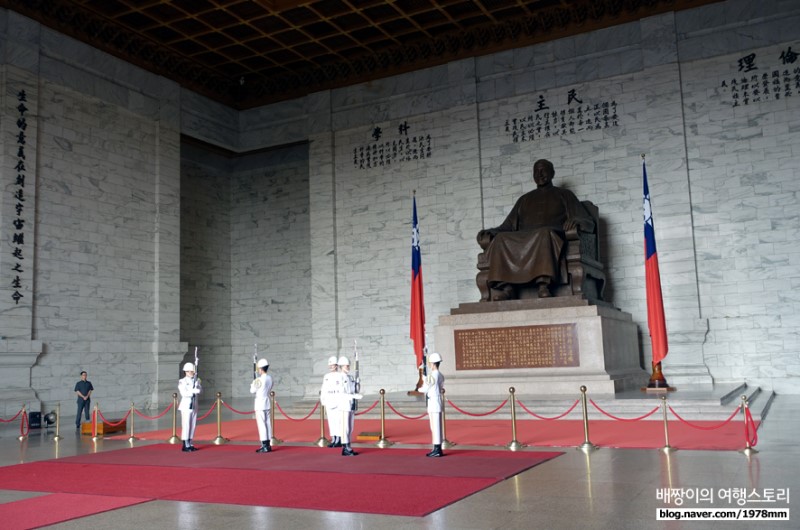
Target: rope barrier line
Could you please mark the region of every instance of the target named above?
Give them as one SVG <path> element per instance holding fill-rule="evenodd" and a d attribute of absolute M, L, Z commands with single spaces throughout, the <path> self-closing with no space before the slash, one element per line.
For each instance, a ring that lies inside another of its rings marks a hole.
<path fill-rule="evenodd" d="M 484 417 L 495 413 L 502 409 L 508 402 L 508 399 L 504 400 L 499 406 L 492 410 L 488 412 L 484 413 L 471 413 L 460 408 L 456 406 L 453 402 L 448 399 L 447 402 L 449 404 L 457 411 L 465 415 L 475 417 Z"/>
<path fill-rule="evenodd" d="M 750 411 L 747 406 L 745 409 L 745 437 L 751 447 L 755 447 L 757 445 L 758 441 L 757 427 Z M 752 426 L 753 435 L 751 438 L 749 430 Z"/>
<path fill-rule="evenodd" d="M 319 406 L 319 402 L 317 402 L 311 411 L 307 415 L 300 419 L 290 417 L 280 406 L 280 405 L 276 400 L 275 405 L 279 412 L 287 419 L 291 421 L 295 421 L 297 422 L 304 421 L 313 415 L 317 411 Z"/>
<path fill-rule="evenodd" d="M 130 410 L 128 410 L 128 411 L 124 417 L 119 421 L 117 423 L 113 423 L 107 420 L 104 416 L 101 411 L 98 410 L 99 417 L 100 417 L 104 424 L 106 424 L 110 426 L 111 427 L 116 427 L 120 425 L 127 420 L 130 415 Z"/>
<path fill-rule="evenodd" d="M 215 409 L 217 405 L 215 401 L 207 413 L 206 413 L 202 416 L 197 418 L 197 421 L 202 421 L 208 417 Z"/>
<path fill-rule="evenodd" d="M 528 409 L 522 402 L 517 400 L 517 404 L 524 410 L 529 414 L 541 420 L 545 420 L 549 421 L 561 419 L 573 411 L 580 401 L 578 398 L 567 411 L 557 416 L 553 417 L 547 417 L 541 416 Z"/>
<path fill-rule="evenodd" d="M 725 420 L 719 424 L 715 426 L 707 427 L 703 427 L 689 422 L 683 418 L 670 406 L 668 406 L 669 409 L 676 418 L 683 423 L 693 428 L 701 430 L 714 430 L 724 426 L 730 422 L 736 415 L 739 411 L 738 405 L 731 415 Z"/>
<path fill-rule="evenodd" d="M 155 416 L 150 416 L 146 415 L 135 409 L 134 410 L 135 414 L 144 419 L 151 420 L 155 420 L 159 419 L 165 415 L 172 409 L 173 403 L 170 403 L 163 412 Z"/>
<path fill-rule="evenodd" d="M 0 422 L 5 423 L 9 423 L 14 421 L 15 420 L 22 414 L 23 410 L 24 409 L 20 409 L 15 416 L 7 420 L 0 418 Z"/>
<path fill-rule="evenodd" d="M 415 417 L 407 416 L 401 413 L 395 409 L 389 401 L 384 402 L 393 412 L 399 416 L 404 419 L 412 420 L 416 420 L 420 419 L 424 417 L 428 414 L 427 411 L 420 415 Z"/>
<path fill-rule="evenodd" d="M 639 421 L 644 419 L 654 414 L 661 406 L 657 406 L 649 412 L 641 416 L 634 418 L 623 418 L 615 416 L 605 411 L 597 405 L 594 401 L 590 399 L 590 403 L 594 406 L 594 408 L 606 416 L 613 419 L 618 421 L 631 422 Z"/>
<path fill-rule="evenodd" d="M 229 405 L 223 400 L 222 403 L 224 406 L 233 412 L 237 414 L 244 415 L 250 415 L 255 413 L 255 410 L 247 411 L 240 411 L 236 409 L 235 409 Z"/>
<path fill-rule="evenodd" d="M 355 416 L 359 416 L 365 414 L 366 414 L 372 410 L 378 405 L 379 401 L 380 400 L 376 400 L 370 407 L 365 410 L 356 412 Z"/>

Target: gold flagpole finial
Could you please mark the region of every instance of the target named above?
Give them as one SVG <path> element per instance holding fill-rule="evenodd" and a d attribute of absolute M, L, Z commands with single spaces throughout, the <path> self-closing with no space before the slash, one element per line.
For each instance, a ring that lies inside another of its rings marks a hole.
<path fill-rule="evenodd" d="M 415 196 L 416 192 L 415 188 L 413 191 L 412 189 L 412 195 Z"/>
<path fill-rule="evenodd" d="M 641 155 L 642 160 L 645 160 L 645 156 L 646 156 L 643 152 Z"/>

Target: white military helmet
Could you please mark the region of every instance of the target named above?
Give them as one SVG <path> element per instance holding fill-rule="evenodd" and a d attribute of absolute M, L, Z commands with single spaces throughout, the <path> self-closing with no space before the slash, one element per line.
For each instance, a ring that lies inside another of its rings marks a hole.
<path fill-rule="evenodd" d="M 186 363 L 185 363 L 182 369 L 184 370 L 182 371 L 195 371 L 194 363 L 188 362 Z"/>
<path fill-rule="evenodd" d="M 331 356 L 328 360 L 328 366 L 337 365 L 338 363 L 337 357 L 335 356 Z"/>
<path fill-rule="evenodd" d="M 442 362 L 442 358 L 440 354 L 433 352 L 429 357 L 429 362 L 435 363 L 440 362 Z"/>
<path fill-rule="evenodd" d="M 343 356 L 340 356 L 337 363 L 340 366 L 348 366 L 351 364 L 350 363 L 347 357 Z"/>
<path fill-rule="evenodd" d="M 263 358 L 259 360 L 258 359 L 257 366 L 259 368 L 264 368 L 269 366 L 269 363 L 267 359 Z"/>

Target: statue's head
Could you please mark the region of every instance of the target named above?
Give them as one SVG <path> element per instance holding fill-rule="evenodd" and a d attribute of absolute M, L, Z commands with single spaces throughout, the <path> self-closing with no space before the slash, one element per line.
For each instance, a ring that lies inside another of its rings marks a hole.
<path fill-rule="evenodd" d="M 545 159 L 538 159 L 533 166 L 533 178 L 538 187 L 550 186 L 555 173 L 553 164 L 549 161 Z"/>

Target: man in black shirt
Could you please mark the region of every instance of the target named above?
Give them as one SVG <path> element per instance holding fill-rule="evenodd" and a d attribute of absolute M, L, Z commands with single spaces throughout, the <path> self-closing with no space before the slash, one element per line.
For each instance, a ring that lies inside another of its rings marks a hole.
<path fill-rule="evenodd" d="M 77 406 L 76 429 L 80 429 L 82 411 L 85 411 L 85 417 L 87 421 L 90 419 L 90 397 L 93 390 L 93 386 L 91 382 L 87 380 L 87 372 L 83 370 L 80 374 L 81 379 L 76 384 L 74 390 L 77 397 Z"/>

